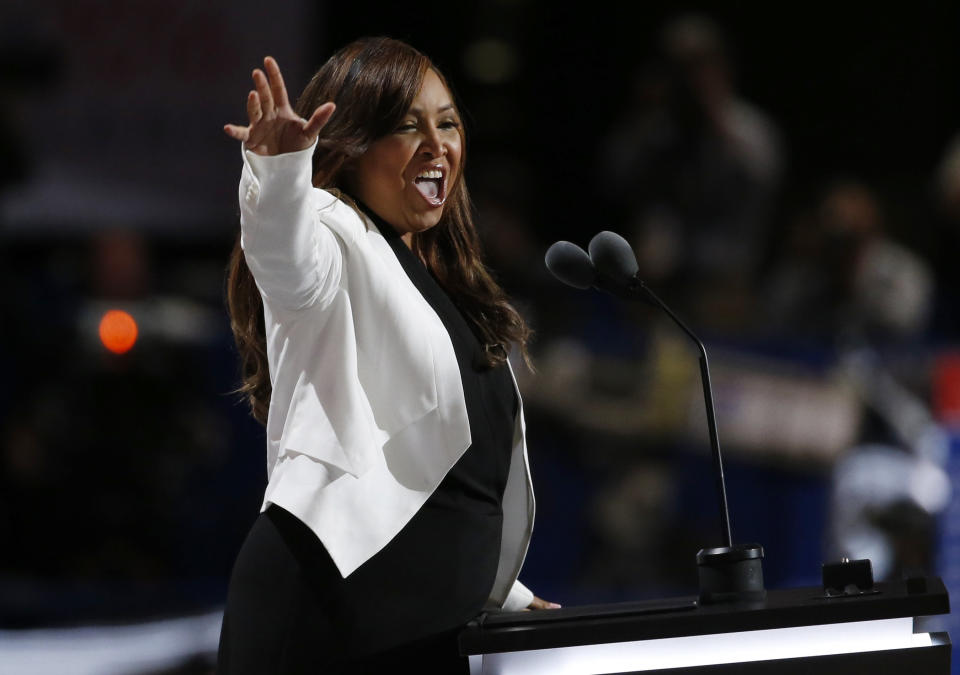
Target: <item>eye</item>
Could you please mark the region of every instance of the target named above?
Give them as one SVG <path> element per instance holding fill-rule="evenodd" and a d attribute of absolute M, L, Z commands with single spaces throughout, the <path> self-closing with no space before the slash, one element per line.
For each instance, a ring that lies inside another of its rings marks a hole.
<path fill-rule="evenodd" d="M 450 119 L 440 123 L 439 127 L 443 129 L 456 129 L 460 127 L 460 122 L 454 119 Z"/>
<path fill-rule="evenodd" d="M 403 123 L 397 127 L 396 132 L 406 132 L 416 130 L 416 123 L 409 121 Z"/>

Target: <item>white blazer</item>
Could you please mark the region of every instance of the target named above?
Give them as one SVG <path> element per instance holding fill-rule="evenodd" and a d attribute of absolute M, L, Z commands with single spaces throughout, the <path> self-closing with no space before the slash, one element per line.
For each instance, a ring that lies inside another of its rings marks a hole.
<path fill-rule="evenodd" d="M 267 427 L 267 485 L 261 512 L 273 502 L 297 516 L 319 537 L 344 578 L 384 547 L 405 526 L 472 442 L 459 368 L 450 338 L 443 324 L 407 276 L 375 224 L 329 193 L 311 186 L 311 149 L 275 156 L 261 156 L 244 149 L 240 186 L 241 244 L 263 300 L 267 351 L 272 388 Z M 522 404 L 516 417 L 513 452 L 503 501 L 504 521 L 498 570 L 486 608 L 523 609 L 534 595 L 517 580 L 533 527 L 534 499 L 529 472 Z"/>

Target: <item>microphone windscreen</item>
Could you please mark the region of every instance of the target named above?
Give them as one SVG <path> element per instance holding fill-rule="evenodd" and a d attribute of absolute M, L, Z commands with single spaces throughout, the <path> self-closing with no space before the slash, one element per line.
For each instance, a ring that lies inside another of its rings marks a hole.
<path fill-rule="evenodd" d="M 545 254 L 545 263 L 550 272 L 558 279 L 568 285 L 582 289 L 587 289 L 594 285 L 596 278 L 596 271 L 593 263 L 588 255 L 582 248 L 568 241 L 558 241 L 551 245 Z"/>
<path fill-rule="evenodd" d="M 593 237 L 589 244 L 589 256 L 598 272 L 614 282 L 626 284 L 637 275 L 639 270 L 636 257 L 629 243 L 619 234 L 609 231 L 602 231 Z"/>

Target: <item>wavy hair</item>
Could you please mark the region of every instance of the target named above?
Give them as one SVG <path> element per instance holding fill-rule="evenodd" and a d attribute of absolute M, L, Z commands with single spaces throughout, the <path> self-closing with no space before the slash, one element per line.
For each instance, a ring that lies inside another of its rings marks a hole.
<path fill-rule="evenodd" d="M 425 55 L 404 42 L 381 37 L 360 39 L 339 50 L 313 76 L 294 106 L 298 115 L 307 119 L 318 106 L 327 101 L 335 101 L 337 108 L 321 132 L 313 158 L 313 184 L 318 187 L 339 192 L 349 204 L 348 178 L 354 162 L 378 139 L 392 132 L 402 121 L 418 92 L 427 69 L 433 69 L 449 93 L 451 89 L 443 75 Z M 527 345 L 531 331 L 483 263 L 480 242 L 473 221 L 470 199 L 461 169 L 447 199 L 440 221 L 433 227 L 412 236 L 412 248 L 470 322 L 483 343 L 488 368 L 505 362 L 511 345 L 517 344 L 529 367 Z M 262 300 L 244 257 L 238 236 L 230 258 L 227 285 L 227 301 L 232 327 L 241 361 L 243 383 L 238 392 L 246 396 L 255 419 L 265 425 L 269 407 L 271 384 L 267 358 Z M 461 168 L 466 160 L 466 140 L 461 126 L 462 145 Z"/>

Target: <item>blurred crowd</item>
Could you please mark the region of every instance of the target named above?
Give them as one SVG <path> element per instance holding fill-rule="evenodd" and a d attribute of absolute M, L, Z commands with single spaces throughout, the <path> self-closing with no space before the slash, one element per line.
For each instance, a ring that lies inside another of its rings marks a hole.
<path fill-rule="evenodd" d="M 747 99 L 737 86 L 735 53 L 720 27 L 704 15 L 685 15 L 664 23 L 656 52 L 632 76 L 630 103 L 603 129 L 592 170 L 582 168 L 611 223 L 633 244 L 643 277 L 706 342 L 711 351 L 722 443 L 729 456 L 734 528 L 767 546 L 769 586 L 818 582 L 819 562 L 836 557 L 870 557 L 880 578 L 911 572 L 937 573 L 938 518 L 950 504 L 950 435 L 960 417 L 957 302 L 960 289 L 960 135 L 944 145 L 939 165 L 926 167 L 913 201 L 890 203 L 882 187 L 855 173 L 831 174 L 798 185 L 791 180 L 791 142 L 773 115 Z M 136 618 L 199 611 L 221 603 L 230 564 L 259 505 L 264 476 L 262 434 L 236 395 L 237 363 L 222 298 L 223 274 L 235 223 L 210 238 L 169 238 L 122 224 L 35 236 L 24 234 L 10 208 L 0 208 L 0 280 L 4 315 L 0 431 L 0 628 Z M 585 602 L 688 592 L 695 584 L 694 553 L 718 542 L 696 355 L 677 328 L 651 307 L 627 305 L 601 294 L 561 288 L 540 263 L 551 229 L 538 223 L 529 184 L 534 168 L 509 152 L 471 147 L 470 180 L 490 263 L 536 330 L 535 374 L 520 372 L 539 502 L 538 523 L 527 569 L 545 596 Z M 0 117 L 0 204 L 37 178 L 15 117 Z M 40 50 L 29 59 L 1 54 L 0 102 L 59 78 L 57 55 Z M 95 325 L 111 307 L 127 310 L 139 323 L 138 344 L 125 355 L 105 350 Z"/>
<path fill-rule="evenodd" d="M 741 494 L 734 494 L 734 527 L 766 544 L 774 584 L 818 583 L 820 563 L 830 559 L 870 557 L 878 578 L 936 571 L 935 558 L 943 543 L 937 525 L 951 498 L 948 449 L 958 410 L 933 388 L 955 390 L 957 267 L 954 259 L 960 233 L 960 139 L 944 146 L 939 166 L 925 167 L 913 200 L 890 204 L 881 189 L 856 172 L 825 172 L 815 180 L 791 182 L 791 143 L 772 116 L 739 93 L 731 47 L 718 24 L 703 15 L 683 15 L 664 23 L 657 52 L 635 71 L 631 103 L 607 131 L 596 160 L 594 191 L 619 231 L 633 244 L 643 279 L 705 340 L 711 350 L 721 436 Z M 647 306 L 628 306 L 608 296 L 565 289 L 529 261 L 547 241 L 539 241 L 498 199 L 498 219 L 486 238 L 496 267 L 524 301 L 536 330 L 537 375 L 524 379 L 534 446 L 551 448 L 538 469 L 546 475 L 540 510 L 563 524 L 541 536 L 543 561 L 561 558 L 573 531 L 577 556 L 563 571 L 545 574 L 559 585 L 569 577 L 616 594 L 694 587 L 692 555 L 701 546 L 719 544 L 708 463 L 702 396 L 693 346 L 663 314 Z M 481 195 L 503 188 L 495 178 L 474 189 Z M 577 243 L 584 246 L 594 231 L 582 231 Z"/>

